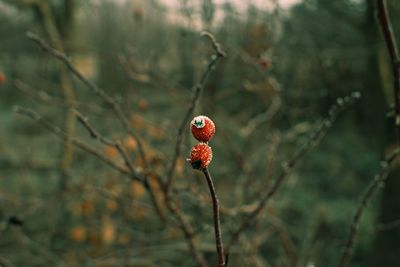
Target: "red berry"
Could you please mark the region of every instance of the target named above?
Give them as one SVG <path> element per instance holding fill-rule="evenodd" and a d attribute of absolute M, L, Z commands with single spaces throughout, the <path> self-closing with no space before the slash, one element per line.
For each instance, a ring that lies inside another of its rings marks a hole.
<path fill-rule="evenodd" d="M 212 149 L 207 144 L 203 143 L 199 143 L 192 148 L 191 153 L 190 162 L 191 164 L 194 169 L 203 170 L 207 168 L 210 163 L 212 159 Z"/>
<path fill-rule="evenodd" d="M 207 142 L 212 138 L 215 133 L 215 125 L 213 121 L 209 118 L 207 116 L 199 115 L 201 116 L 196 116 L 191 122 L 191 130 L 193 135 L 198 141 L 203 142 Z"/>

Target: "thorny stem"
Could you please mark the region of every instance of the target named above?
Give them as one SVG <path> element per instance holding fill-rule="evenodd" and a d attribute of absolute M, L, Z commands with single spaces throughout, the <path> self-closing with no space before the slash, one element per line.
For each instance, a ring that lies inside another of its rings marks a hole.
<path fill-rule="evenodd" d="M 194 93 L 189 107 L 178 129 L 177 140 L 176 139 L 174 154 L 172 162 L 167 175 L 167 180 L 165 188 L 165 193 L 169 198 L 173 184 L 174 174 L 176 167 L 177 161 L 181 152 L 181 147 L 183 140 L 183 134 L 186 126 L 197 104 L 200 94 L 203 89 L 208 78 L 221 58 L 226 56 L 225 52 L 221 50 L 220 44 L 217 42 L 212 34 L 208 32 L 204 32 L 201 34 L 209 39 L 215 51 L 215 53 L 209 62 L 207 67 L 205 71 L 202 75 L 199 81 L 194 88 Z"/>
<path fill-rule="evenodd" d="M 393 153 L 381 164 L 381 168 L 379 172 L 374 177 L 363 196 L 355 212 L 350 228 L 350 232 L 338 267 L 346 267 L 350 261 L 352 254 L 354 245 L 356 238 L 358 227 L 364 210 L 369 201 L 377 190 L 380 185 L 384 183 L 387 177 L 394 162 L 400 154 L 400 150 L 398 149 Z"/>
<path fill-rule="evenodd" d="M 400 142 L 400 60 L 397 43 L 394 35 L 391 22 L 387 8 L 386 0 L 377 0 L 377 14 L 387 47 L 390 57 L 392 70 L 393 80 L 393 89 L 395 108 L 395 124 L 397 131 L 398 138 L 398 142 Z"/>
<path fill-rule="evenodd" d="M 308 151 L 312 148 L 325 136 L 326 132 L 330 129 L 334 122 L 341 113 L 357 99 L 360 98 L 360 93 L 354 92 L 349 96 L 338 99 L 336 105 L 332 106 L 328 116 L 311 136 L 295 154 L 289 161 L 285 163 L 281 172 L 274 182 L 270 189 L 263 195 L 256 208 L 248 215 L 244 219 L 232 236 L 227 246 L 228 255 L 230 249 L 237 241 L 242 233 L 249 227 L 264 208 L 268 202 L 276 193 L 284 181 L 293 169 Z"/>
<path fill-rule="evenodd" d="M 225 257 L 222 240 L 221 235 L 220 217 L 219 210 L 219 202 L 213 182 L 212 178 L 207 168 L 203 170 L 203 172 L 207 181 L 211 196 L 213 205 L 213 212 L 214 226 L 215 236 L 216 248 L 218 259 L 218 266 L 221 267 L 225 267 Z"/>

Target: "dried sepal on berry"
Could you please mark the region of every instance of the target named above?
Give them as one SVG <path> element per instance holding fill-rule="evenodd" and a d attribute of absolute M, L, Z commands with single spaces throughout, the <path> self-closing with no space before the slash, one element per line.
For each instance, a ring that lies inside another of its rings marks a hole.
<path fill-rule="evenodd" d="M 216 131 L 214 122 L 208 117 L 203 115 L 201 115 L 193 118 L 191 122 L 191 131 L 193 135 L 198 141 L 203 142 L 207 142 L 212 138 Z"/>
<path fill-rule="evenodd" d="M 193 169 L 202 170 L 206 169 L 212 160 L 212 151 L 211 147 L 204 143 L 199 143 L 194 146 L 191 151 L 190 162 L 192 166 Z"/>

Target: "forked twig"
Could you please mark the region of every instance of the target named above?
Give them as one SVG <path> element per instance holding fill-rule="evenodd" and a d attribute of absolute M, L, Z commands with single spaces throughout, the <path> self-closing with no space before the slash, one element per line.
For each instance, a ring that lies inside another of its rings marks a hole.
<path fill-rule="evenodd" d="M 190 251 L 192 255 L 198 266 L 199 267 L 208 267 L 208 265 L 203 256 L 200 252 L 196 244 L 195 239 L 195 235 L 194 231 L 188 222 L 187 222 L 178 208 L 171 200 L 170 200 L 165 203 L 178 222 L 179 226 L 183 233 L 188 243 Z"/>
<path fill-rule="evenodd" d="M 240 236 L 252 223 L 265 207 L 267 203 L 275 194 L 281 186 L 283 182 L 293 169 L 308 151 L 316 145 L 325 135 L 339 115 L 357 99 L 360 98 L 360 93 L 354 92 L 349 96 L 338 99 L 336 104 L 329 109 L 329 114 L 328 116 L 311 136 L 294 155 L 289 161 L 284 164 L 283 169 L 272 185 L 269 191 L 266 192 L 262 197 L 254 211 L 245 217 L 245 218 L 237 229 L 233 234 L 227 246 L 227 252 L 236 243 Z"/>
<path fill-rule="evenodd" d="M 30 32 L 27 32 L 27 37 L 32 40 L 40 46 L 44 50 L 56 58 L 62 61 L 67 67 L 75 76 L 98 96 L 106 103 L 110 106 L 118 119 L 127 133 L 134 138 L 138 145 L 139 153 L 142 159 L 145 169 L 147 166 L 147 162 L 142 142 L 141 141 L 137 134 L 133 131 L 125 114 L 122 110 L 119 104 L 110 96 L 106 92 L 100 88 L 95 84 L 84 77 L 82 73 L 74 66 L 69 58 L 65 54 L 54 48 L 37 35 Z"/>
<path fill-rule="evenodd" d="M 137 172 L 133 175 L 124 167 L 117 164 L 103 155 L 94 148 L 81 140 L 76 138 L 72 138 L 72 141 L 75 146 L 93 155 L 99 159 L 106 163 L 114 169 L 118 171 L 122 174 L 130 176 L 134 180 L 141 181 L 143 184 L 144 180 L 142 174 Z M 40 115 L 33 110 L 16 106 L 18 107 L 14 107 L 14 111 L 19 114 L 26 116 L 34 120 L 46 129 L 61 138 L 64 138 L 65 134 L 63 130 L 49 122 Z"/>
<path fill-rule="evenodd" d="M 363 196 L 355 212 L 350 228 L 350 232 L 338 267 L 346 267 L 350 261 L 352 256 L 353 250 L 354 245 L 357 234 L 357 230 L 364 210 L 369 201 L 377 190 L 380 185 L 384 183 L 395 160 L 399 157 L 400 153 L 399 148 L 395 152 L 388 156 L 388 157 L 381 165 L 381 169 L 374 177 Z"/>
<path fill-rule="evenodd" d="M 133 177 L 137 176 L 138 172 L 133 165 L 131 160 L 128 154 L 122 145 L 120 141 L 115 141 L 107 138 L 103 136 L 97 131 L 94 128 L 89 122 L 87 118 L 82 115 L 82 114 L 75 110 L 75 114 L 78 120 L 88 131 L 92 138 L 99 140 L 101 143 L 115 147 L 121 156 L 124 160 L 125 164 L 128 168 Z M 166 218 L 158 202 L 153 189 L 148 183 L 146 179 L 144 179 L 143 184 L 148 191 L 150 195 L 151 200 L 156 211 L 161 220 L 165 222 Z"/>
<path fill-rule="evenodd" d="M 174 177 L 174 173 L 176 168 L 177 161 L 181 152 L 181 147 L 183 140 L 183 134 L 186 126 L 196 107 L 201 91 L 202 91 L 209 76 L 216 66 L 220 59 L 226 56 L 225 52 L 221 50 L 220 44 L 216 41 L 214 36 L 208 32 L 204 32 L 201 34 L 209 39 L 212 45 L 215 52 L 208 64 L 208 65 L 205 71 L 202 75 L 198 83 L 194 87 L 194 93 L 191 102 L 187 111 L 178 129 L 177 138 L 176 140 L 174 153 L 171 165 L 168 171 L 166 183 L 165 190 L 167 197 L 169 196 L 171 191 Z"/>

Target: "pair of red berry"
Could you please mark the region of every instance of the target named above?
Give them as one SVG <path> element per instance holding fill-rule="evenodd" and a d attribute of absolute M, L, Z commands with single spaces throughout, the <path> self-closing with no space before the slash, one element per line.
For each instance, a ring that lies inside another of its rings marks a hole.
<path fill-rule="evenodd" d="M 204 115 L 200 115 L 193 118 L 191 122 L 191 131 L 194 138 L 201 142 L 193 147 L 191 151 L 190 163 L 194 169 L 203 170 L 207 168 L 210 163 L 212 159 L 212 150 L 208 143 L 211 139 L 215 133 L 215 124 L 211 119 Z"/>

